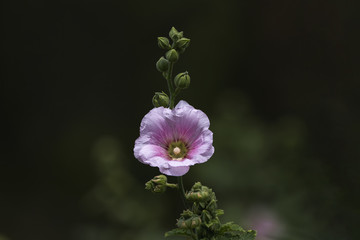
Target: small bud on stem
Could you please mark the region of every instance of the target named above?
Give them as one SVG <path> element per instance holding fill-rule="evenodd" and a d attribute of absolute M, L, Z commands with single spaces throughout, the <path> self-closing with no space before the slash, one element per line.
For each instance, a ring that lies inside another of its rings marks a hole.
<path fill-rule="evenodd" d="M 168 107 L 169 105 L 169 98 L 166 93 L 162 92 L 155 92 L 155 95 L 153 97 L 152 102 L 155 108 L 156 107 Z"/>
<path fill-rule="evenodd" d="M 190 43 L 190 39 L 186 38 L 182 38 L 178 40 L 175 45 L 177 49 L 178 47 L 180 50 L 184 50 L 188 47 Z"/>
<path fill-rule="evenodd" d="M 179 58 L 179 54 L 178 53 L 175 49 L 173 49 L 169 50 L 166 54 L 166 56 L 165 54 L 167 60 L 172 63 L 177 62 Z"/>
<path fill-rule="evenodd" d="M 188 72 L 182 72 L 184 73 L 180 73 L 175 76 L 174 81 L 176 87 L 180 89 L 185 89 L 189 87 L 190 83 L 190 75 L 189 77 Z"/>
<path fill-rule="evenodd" d="M 169 42 L 169 39 L 165 37 L 158 37 L 158 46 L 162 49 L 166 50 L 170 50 L 171 48 L 171 46 Z"/>
<path fill-rule="evenodd" d="M 157 70 L 160 72 L 166 72 L 168 70 L 169 66 L 169 61 L 163 57 L 162 57 L 157 61 L 156 66 Z"/>

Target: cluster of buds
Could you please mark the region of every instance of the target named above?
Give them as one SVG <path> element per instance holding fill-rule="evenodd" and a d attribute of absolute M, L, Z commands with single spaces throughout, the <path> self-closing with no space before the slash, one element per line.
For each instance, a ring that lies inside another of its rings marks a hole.
<path fill-rule="evenodd" d="M 189 192 L 187 192 L 185 196 L 188 201 L 195 202 L 207 202 L 210 198 L 212 195 L 212 190 L 205 186 L 202 186 L 200 182 L 196 182 L 193 186 Z"/>
<path fill-rule="evenodd" d="M 165 234 L 166 237 L 179 235 L 188 237 L 188 239 L 210 240 L 223 239 L 241 239 L 254 240 L 256 235 L 256 231 L 246 231 L 236 224 L 231 222 L 223 224 L 220 221 L 219 216 L 225 213 L 223 210 L 217 208 L 215 193 L 210 188 L 203 186 L 200 182 L 196 182 L 193 186 L 185 195 L 188 202 L 193 202 L 192 208 L 184 211 L 183 212 L 177 222 L 177 228 L 170 231 Z"/>
<path fill-rule="evenodd" d="M 171 107 L 171 101 L 174 101 L 175 97 L 180 91 L 189 87 L 190 83 L 190 77 L 187 71 L 177 74 L 175 78 L 172 78 L 173 66 L 179 59 L 180 54 L 184 53 L 184 52 L 190 43 L 190 39 L 184 37 L 182 30 L 181 32 L 177 31 L 173 26 L 169 32 L 169 36 L 172 42 L 166 37 L 158 37 L 158 46 L 162 49 L 167 51 L 164 56 L 160 57 L 156 63 L 156 67 L 158 71 L 162 73 L 163 77 L 168 81 L 168 85 L 170 93 L 170 99 L 167 94 L 160 96 L 163 98 L 161 103 L 154 103 L 154 98 L 158 98 L 159 92 L 155 93 L 153 100 L 154 107 Z"/>
<path fill-rule="evenodd" d="M 173 42 L 171 45 L 169 39 L 165 37 L 158 37 L 158 46 L 162 49 L 170 51 L 171 49 L 175 49 L 176 50 L 180 53 L 183 53 L 190 43 L 190 39 L 184 37 L 184 35 L 182 31 L 181 32 L 177 31 L 174 27 L 172 27 L 169 33 L 169 37 Z"/>
<path fill-rule="evenodd" d="M 188 228 L 192 229 L 196 228 L 200 226 L 202 221 L 200 217 L 189 210 L 184 210 L 177 222 L 177 226 L 182 229 L 186 229 Z"/>
<path fill-rule="evenodd" d="M 177 184 L 171 184 L 167 182 L 167 177 L 164 175 L 159 175 L 157 176 L 156 176 L 145 184 L 145 189 L 148 190 L 149 190 L 154 193 L 162 193 L 166 191 L 167 187 L 174 188 L 178 188 Z"/>

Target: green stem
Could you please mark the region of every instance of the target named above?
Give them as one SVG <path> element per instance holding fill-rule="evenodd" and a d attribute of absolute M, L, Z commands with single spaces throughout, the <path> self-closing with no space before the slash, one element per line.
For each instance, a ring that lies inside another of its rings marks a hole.
<path fill-rule="evenodd" d="M 179 190 L 183 204 L 186 210 L 187 207 L 186 204 L 185 191 L 184 189 L 182 176 L 178 177 L 178 182 Z"/>
<path fill-rule="evenodd" d="M 166 183 L 166 186 L 170 188 L 179 188 L 178 184 L 176 184 Z"/>
<path fill-rule="evenodd" d="M 166 78 L 168 86 L 170 97 L 170 99 L 169 108 L 172 109 L 174 108 L 175 96 L 174 87 L 172 78 L 174 63 L 170 63 L 169 65 L 168 74 Z"/>
<path fill-rule="evenodd" d="M 170 96 L 170 108 L 173 109 L 175 104 L 175 100 L 178 94 L 180 93 L 181 89 L 177 88 L 176 88 L 174 93 Z"/>

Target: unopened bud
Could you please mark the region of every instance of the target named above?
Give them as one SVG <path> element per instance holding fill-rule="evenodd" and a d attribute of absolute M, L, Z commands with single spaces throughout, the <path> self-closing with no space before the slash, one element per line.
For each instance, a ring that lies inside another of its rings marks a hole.
<path fill-rule="evenodd" d="M 162 57 L 157 61 L 156 66 L 157 70 L 161 72 L 166 72 L 168 70 L 169 66 L 169 61 L 163 57 Z"/>
<path fill-rule="evenodd" d="M 183 32 L 179 32 L 173 27 L 172 27 L 169 33 L 170 38 L 175 42 L 181 38 L 183 37 Z"/>
<path fill-rule="evenodd" d="M 202 186 L 203 187 L 201 183 L 200 182 L 196 182 L 193 186 L 192 189 L 193 191 L 200 190 L 201 190 Z"/>
<path fill-rule="evenodd" d="M 182 219 L 179 219 L 177 222 L 177 226 L 182 229 L 186 229 L 187 228 L 186 221 Z"/>
<path fill-rule="evenodd" d="M 166 191 L 167 185 L 167 177 L 164 175 L 160 175 L 155 177 L 151 180 L 149 181 L 145 184 L 145 189 L 155 193 L 162 193 Z"/>
<path fill-rule="evenodd" d="M 152 182 L 156 183 L 157 184 L 166 184 L 167 182 L 167 177 L 164 175 L 157 175 L 159 176 L 155 176 L 152 180 Z"/>
<path fill-rule="evenodd" d="M 175 76 L 174 80 L 175 86 L 181 89 L 185 89 L 189 87 L 190 83 L 190 75 L 189 77 L 188 72 L 183 72 L 185 73 L 180 73 Z"/>
<path fill-rule="evenodd" d="M 177 62 L 179 58 L 179 54 L 178 53 L 175 49 L 172 49 L 168 51 L 165 56 L 166 56 L 166 59 L 171 62 Z"/>
<path fill-rule="evenodd" d="M 197 202 L 203 202 L 209 200 L 209 193 L 205 191 L 200 191 L 202 192 L 190 192 L 186 194 L 186 199 L 190 201 Z"/>
<path fill-rule="evenodd" d="M 191 228 L 195 228 L 201 225 L 201 221 L 202 222 L 200 217 L 195 217 L 191 219 Z"/>
<path fill-rule="evenodd" d="M 154 189 L 153 190 L 154 193 L 164 193 L 166 190 L 167 186 L 165 185 L 156 185 Z"/>
<path fill-rule="evenodd" d="M 193 202 L 206 202 L 208 203 L 212 198 L 216 204 L 216 199 L 214 194 L 213 194 L 212 190 L 205 186 L 202 186 L 200 182 L 196 182 L 193 186 L 190 191 L 185 194 L 186 199 Z"/>
<path fill-rule="evenodd" d="M 168 107 L 169 103 L 169 98 L 166 93 L 162 92 L 155 92 L 155 95 L 153 97 L 152 102 L 155 108 L 156 107 Z M 164 176 L 163 174 L 162 176 Z"/>
<path fill-rule="evenodd" d="M 176 46 L 177 48 L 185 50 L 189 45 L 190 43 L 190 39 L 186 38 L 182 38 L 180 39 L 176 42 Z"/>
<path fill-rule="evenodd" d="M 164 37 L 158 37 L 158 46 L 162 49 L 167 50 L 171 49 L 171 46 L 169 42 L 168 38 Z"/>

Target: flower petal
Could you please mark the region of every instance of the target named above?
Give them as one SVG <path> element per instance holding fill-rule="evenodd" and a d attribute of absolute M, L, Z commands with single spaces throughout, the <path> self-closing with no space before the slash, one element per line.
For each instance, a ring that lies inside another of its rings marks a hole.
<path fill-rule="evenodd" d="M 145 115 L 141 122 L 140 131 L 140 136 L 148 134 L 151 135 L 151 140 L 153 143 L 162 144 L 166 144 L 165 140 L 171 138 L 171 129 L 168 123 L 168 117 L 171 117 L 171 110 L 167 108 L 161 107 L 157 108 L 155 108 L 151 110 L 148 114 Z"/>
<path fill-rule="evenodd" d="M 182 166 L 180 167 L 175 167 L 165 168 L 161 167 L 159 168 L 160 172 L 166 175 L 171 176 L 180 176 L 184 175 L 189 171 L 190 167 L 188 166 Z"/>
<path fill-rule="evenodd" d="M 155 157 L 159 157 L 164 158 L 165 161 L 167 157 L 167 154 L 165 150 L 165 149 L 157 145 L 149 144 L 142 144 L 144 145 L 137 144 L 139 145 L 135 145 L 134 151 L 135 155 L 135 157 L 144 163 L 148 162 L 149 160 Z"/>

